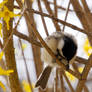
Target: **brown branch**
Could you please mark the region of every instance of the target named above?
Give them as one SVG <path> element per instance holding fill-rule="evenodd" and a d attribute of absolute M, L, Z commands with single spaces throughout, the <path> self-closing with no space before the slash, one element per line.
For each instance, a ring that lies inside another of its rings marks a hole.
<path fill-rule="evenodd" d="M 91 23 L 92 25 L 92 15 L 90 9 L 88 7 L 86 0 L 81 0 L 82 4 L 83 4 L 84 10 L 87 15 L 87 17 Z"/>
<path fill-rule="evenodd" d="M 76 57 L 75 61 L 76 61 L 83 64 L 87 64 L 88 60 L 80 57 Z"/>
<path fill-rule="evenodd" d="M 90 35 L 89 36 L 89 32 L 91 35 L 92 31 L 91 33 L 92 27 L 92 25 L 91 25 L 89 20 L 88 22 L 89 18 L 88 20 L 87 15 L 83 10 L 81 6 L 82 5 L 80 5 L 78 0 L 70 0 L 72 4 L 76 14 L 78 17 L 80 21 L 83 26 L 83 28 L 86 30 L 84 30 L 87 34 L 90 42 L 92 46 L 92 39 Z"/>
<path fill-rule="evenodd" d="M 11 33 L 8 38 L 2 49 L 3 52 L 7 46 L 9 42 L 12 38 L 14 31 L 12 29 Z M 14 29 L 16 30 L 19 23 L 23 15 L 23 12 L 20 17 L 19 18 L 19 19 L 16 24 Z"/>
<path fill-rule="evenodd" d="M 2 50 L 3 47 L 3 45 L 0 39 L 0 47 Z"/>
<path fill-rule="evenodd" d="M 27 62 L 22 48 L 22 42 L 19 38 L 18 40 L 20 45 L 23 58 L 26 70 L 27 78 L 28 78 L 28 82 L 32 92 L 33 92 L 32 84 L 30 78 L 27 66 Z"/>
<path fill-rule="evenodd" d="M 3 19 L 3 43 L 5 47 L 3 47 L 4 52 L 5 56 L 5 59 L 6 63 L 5 61 L 7 68 L 8 69 L 12 69 L 14 72 L 9 76 L 8 77 L 10 86 L 11 92 L 19 92 L 17 91 L 23 92 L 23 90 L 22 90 L 18 76 L 17 70 L 15 57 L 14 52 L 13 37 L 13 29 L 12 31 L 13 27 L 13 19 L 14 18 L 10 19 L 9 24 L 9 30 L 7 30 L 7 27 L 5 22 Z M 7 8 L 12 12 L 13 12 L 14 2 L 14 0 L 8 0 L 6 4 Z"/>
<path fill-rule="evenodd" d="M 40 48 L 34 45 L 32 45 L 33 54 L 35 67 L 36 73 L 37 78 L 38 77 L 42 71 L 43 68 L 42 63 L 40 57 Z M 29 37 L 34 38 L 32 39 L 37 40 L 37 38 L 33 31 L 35 31 L 31 28 L 33 27 L 30 25 L 32 23 L 34 25 L 34 29 L 38 29 L 36 27 L 36 25 L 33 14 L 32 12 L 28 12 L 24 14 L 26 20 L 27 26 L 28 27 Z M 32 7 L 33 2 L 30 0 L 25 0 L 25 4 L 28 9 L 31 9 Z M 40 90 L 39 88 L 39 92 L 43 92 Z"/>
<path fill-rule="evenodd" d="M 73 65 L 74 70 L 80 74 L 80 73 L 76 64 L 74 62 Z M 84 85 L 84 90 L 85 92 L 89 92 L 87 87 L 85 83 Z"/>
<path fill-rule="evenodd" d="M 89 92 L 89 90 L 85 84 L 84 87 L 84 92 Z"/>
<path fill-rule="evenodd" d="M 42 47 L 40 43 L 41 42 L 37 42 L 39 41 L 33 39 L 33 38 L 30 37 L 30 38 L 27 36 L 21 33 L 16 30 L 14 30 L 14 35 L 18 37 L 27 41 L 32 44 L 37 46 Z"/>
<path fill-rule="evenodd" d="M 92 33 L 90 33 L 74 25 L 66 22 L 57 18 L 52 15 L 48 15 L 48 14 L 37 11 L 33 9 L 26 9 L 27 11 L 35 13 L 40 15 L 43 16 L 50 18 L 51 18 L 56 21 L 61 23 L 62 24 L 72 28 L 72 29 L 77 30 L 86 34 L 90 36 L 92 36 Z"/>
<path fill-rule="evenodd" d="M 20 9 L 20 7 L 15 5 L 14 8 L 15 9 Z"/>
<path fill-rule="evenodd" d="M 55 86 L 55 90 L 53 91 L 58 92 L 58 72 L 59 74 L 58 69 L 57 67 L 56 71 L 56 75 L 54 79 L 55 83 L 55 84 L 54 88 Z"/>
<path fill-rule="evenodd" d="M 63 11 L 68 10 L 62 6 L 57 5 L 56 7 L 59 9 L 63 10 L 65 10 Z M 48 1 L 48 3 L 53 4 L 55 3 Z M 74 10 L 69 9 L 70 12 L 73 12 Z"/>
<path fill-rule="evenodd" d="M 62 71 L 64 70 L 62 69 L 63 70 L 59 69 L 60 82 L 60 86 L 61 86 L 60 92 L 66 92 L 64 84 L 63 75 Z"/>
<path fill-rule="evenodd" d="M 66 72 L 62 72 L 65 78 L 65 80 L 66 80 L 69 87 L 71 91 L 71 92 L 75 92 L 72 86 L 65 73 Z"/>
<path fill-rule="evenodd" d="M 44 3 L 47 10 L 49 14 L 55 16 L 53 12 L 50 7 L 50 3 L 49 5 L 48 0 L 43 0 Z M 61 31 L 60 26 L 59 26 L 57 21 L 53 20 L 52 20 L 57 31 Z"/>
<path fill-rule="evenodd" d="M 58 1 L 54 0 L 54 16 L 57 17 L 57 2 Z"/>
<path fill-rule="evenodd" d="M 44 17 L 42 15 L 41 17 L 43 24 L 45 31 L 45 32 L 48 37 L 49 34 L 47 28 Z M 40 11 L 42 12 L 42 9 L 40 0 L 36 0 L 38 1 L 38 6 Z"/>
<path fill-rule="evenodd" d="M 70 4 L 71 4 L 69 0 L 69 3 L 67 8 L 66 15 L 64 21 L 66 22 L 68 16 Z M 64 25 L 62 30 L 64 31 L 65 27 L 65 25 Z"/>
<path fill-rule="evenodd" d="M 76 92 L 81 92 L 83 88 L 86 81 L 87 77 L 92 65 L 92 55 L 91 55 L 87 63 L 84 68 L 84 69 L 82 73 L 82 78 L 83 79 L 79 80 L 76 90 Z"/>

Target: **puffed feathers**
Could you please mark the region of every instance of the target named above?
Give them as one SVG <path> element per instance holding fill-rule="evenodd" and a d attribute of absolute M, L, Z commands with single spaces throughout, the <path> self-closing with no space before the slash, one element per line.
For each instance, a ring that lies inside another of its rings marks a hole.
<path fill-rule="evenodd" d="M 77 50 L 77 42 L 74 36 L 64 32 L 55 32 L 49 36 L 45 38 L 45 41 L 48 46 L 53 52 L 55 55 L 58 54 L 57 51 L 58 48 L 59 52 L 61 55 L 62 56 L 66 58 L 69 64 L 72 64 L 75 58 Z M 49 64 L 49 65 L 53 67 L 54 66 L 58 66 L 55 62 L 55 61 L 52 57 L 47 51 L 45 48 L 42 48 L 41 53 L 41 60 Z"/>

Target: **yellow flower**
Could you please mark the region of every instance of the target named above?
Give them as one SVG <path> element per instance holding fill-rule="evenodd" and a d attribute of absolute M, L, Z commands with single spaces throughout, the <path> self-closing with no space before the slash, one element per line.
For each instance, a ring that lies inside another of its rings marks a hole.
<path fill-rule="evenodd" d="M 5 70 L 0 67 L 0 75 L 6 75 L 8 76 L 15 71 L 12 70 Z"/>
<path fill-rule="evenodd" d="M 68 78 L 72 81 L 76 80 L 75 79 L 75 77 L 73 75 L 66 71 L 67 72 L 65 72 Z"/>
<path fill-rule="evenodd" d="M 0 52 L 0 60 L 1 60 L 4 54 L 3 52 Z"/>
<path fill-rule="evenodd" d="M 6 4 L 8 0 L 4 0 L 4 1 L 0 3 L 0 9 L 4 6 L 5 2 Z"/>
<path fill-rule="evenodd" d="M 9 10 L 6 6 L 4 6 L 3 11 L 0 12 L 0 17 L 3 18 L 3 19 L 6 23 L 8 31 L 9 29 L 9 22 L 11 18 L 18 16 L 21 16 L 19 14 L 15 14 Z"/>
<path fill-rule="evenodd" d="M 0 35 L 2 38 L 2 24 L 0 22 Z"/>
<path fill-rule="evenodd" d="M 22 82 L 23 86 L 25 92 L 32 92 L 32 90 L 30 87 L 29 83 L 27 81 L 23 80 Z M 32 89 L 33 88 L 34 88 L 34 85 L 32 85 Z"/>
<path fill-rule="evenodd" d="M 90 56 L 92 52 L 92 48 L 90 44 L 88 39 L 86 39 L 86 40 L 83 47 L 85 52 L 87 55 L 88 56 Z"/>
<path fill-rule="evenodd" d="M 0 81 L 0 85 L 4 92 L 6 92 L 6 89 L 3 83 Z"/>
<path fill-rule="evenodd" d="M 79 67 L 78 69 L 81 74 L 83 71 L 83 67 Z"/>
<path fill-rule="evenodd" d="M 22 46 L 23 51 L 27 46 L 27 45 L 23 43 Z"/>

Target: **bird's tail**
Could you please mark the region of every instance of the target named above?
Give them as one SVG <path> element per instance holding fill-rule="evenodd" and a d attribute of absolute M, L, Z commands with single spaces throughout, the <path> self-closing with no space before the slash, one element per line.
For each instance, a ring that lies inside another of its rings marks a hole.
<path fill-rule="evenodd" d="M 39 77 L 35 85 L 35 87 L 40 87 L 43 91 L 45 89 L 50 75 L 52 68 L 51 66 L 47 66 L 43 71 Z"/>

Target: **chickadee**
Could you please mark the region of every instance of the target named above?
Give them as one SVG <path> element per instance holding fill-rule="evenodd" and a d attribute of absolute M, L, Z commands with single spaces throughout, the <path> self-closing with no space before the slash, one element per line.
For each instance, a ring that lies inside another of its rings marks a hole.
<path fill-rule="evenodd" d="M 77 50 L 77 43 L 75 37 L 67 33 L 61 32 L 54 32 L 53 34 L 47 37 L 46 37 L 45 41 L 48 46 L 53 52 L 60 61 L 61 62 L 66 65 L 66 68 L 69 69 L 69 64 L 72 64 L 76 56 Z M 43 89 L 45 89 L 50 75 L 51 71 L 53 67 L 60 67 L 56 62 L 56 60 L 49 54 L 45 48 L 42 48 L 41 55 L 41 60 L 47 63 L 48 63 L 48 65 L 43 71 L 37 81 L 35 87 L 39 87 Z M 64 59 L 62 58 L 63 56 L 64 58 Z"/>

